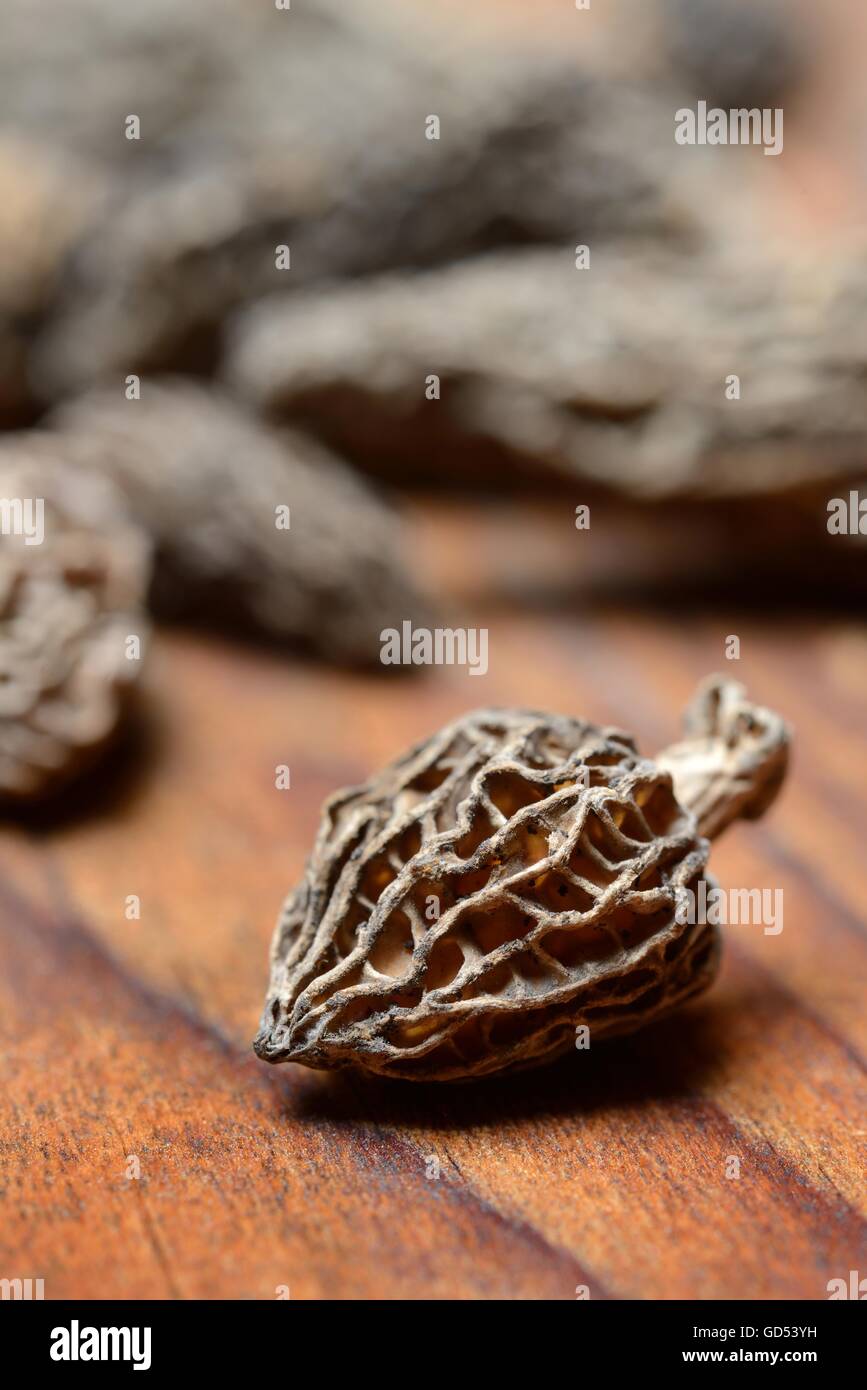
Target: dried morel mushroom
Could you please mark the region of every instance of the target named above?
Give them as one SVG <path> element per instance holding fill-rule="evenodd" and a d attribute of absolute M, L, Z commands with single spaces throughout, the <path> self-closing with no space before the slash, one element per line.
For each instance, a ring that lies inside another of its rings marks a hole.
<path fill-rule="evenodd" d="M 61 408 L 53 419 L 65 452 L 82 466 L 105 475 L 122 490 L 132 514 L 153 539 L 156 556 L 151 602 L 161 614 L 216 620 L 311 647 L 333 661 L 366 664 L 378 660 L 380 630 L 423 608 L 401 561 L 400 522 L 363 482 L 312 440 L 270 432 L 218 394 L 190 383 L 146 383 L 141 401 L 129 401 L 116 391 L 94 391 Z"/>
<path fill-rule="evenodd" d="M 594 248 L 591 266 L 579 272 L 563 249 L 502 253 L 415 275 L 395 275 L 264 302 L 238 321 L 229 366 L 231 378 L 254 403 L 277 418 L 290 419 L 370 469 L 399 478 L 462 482 L 474 477 L 501 485 L 504 476 L 576 478 L 639 498 L 782 496 L 839 478 L 863 476 L 867 428 L 863 319 L 867 282 L 861 254 L 781 259 L 734 251 L 690 258 L 620 246 Z M 429 400 L 425 389 L 431 373 L 440 377 L 440 398 Z M 728 398 L 729 373 L 739 375 L 741 397 Z"/>
<path fill-rule="evenodd" d="M 0 495 L 17 527 L 0 536 L 0 801 L 16 801 L 50 795 L 101 754 L 117 731 L 141 667 L 148 627 L 142 608 L 149 575 L 150 547 L 143 533 L 130 522 L 119 493 L 103 478 L 71 470 L 50 444 L 40 438 L 14 439 L 0 447 Z"/>
<path fill-rule="evenodd" d="M 34 337 L 51 312 L 68 251 L 101 206 L 103 182 L 91 168 L 78 160 L 60 157 L 53 144 L 13 137 L 8 128 L 0 130 L 0 422 L 5 426 L 26 423 L 35 410 L 35 384 L 28 377 L 28 363 Z"/>
<path fill-rule="evenodd" d="M 809 67 L 810 44 L 802 27 L 792 24 L 790 10 L 782 0 L 662 0 L 663 36 L 678 74 L 683 73 L 696 93 L 712 106 L 759 108 L 778 105 L 793 94 Z"/>
<path fill-rule="evenodd" d="M 715 677 L 700 688 L 687 717 L 687 739 L 653 761 L 642 759 L 629 735 L 578 720 L 526 711 L 483 710 L 465 716 L 417 746 L 361 786 L 339 792 L 326 801 L 319 836 L 302 885 L 287 900 L 272 943 L 270 985 L 255 1050 L 267 1062 L 294 1061 L 316 1068 L 354 1067 L 416 1080 L 461 1080 L 540 1063 L 574 1047 L 576 1025 L 589 1024 L 593 1039 L 640 1028 L 708 986 L 715 973 L 719 944 L 714 926 L 677 921 L 677 894 L 703 879 L 709 851 L 708 839 L 736 817 L 761 815 L 780 785 L 786 767 L 788 732 L 779 716 L 751 704 L 739 685 Z"/>
<path fill-rule="evenodd" d="M 0 60 L 0 110 L 112 163 L 112 203 L 82 236 L 66 270 L 64 300 L 42 339 L 33 376 L 47 398 L 134 370 L 185 370 L 217 354 L 220 323 L 232 310 L 262 295 L 327 278 L 439 263 L 488 248 L 527 242 L 567 243 L 576 235 L 596 241 L 613 233 L 656 237 L 683 247 L 705 241 L 717 152 L 709 148 L 700 166 L 684 164 L 671 138 L 671 99 L 647 86 L 582 72 L 563 54 L 508 53 L 508 46 L 467 44 L 463 26 L 427 16 L 421 6 L 322 0 L 287 17 L 266 6 L 198 0 L 161 5 L 148 22 L 148 46 L 140 42 L 140 25 L 109 0 L 98 0 L 64 26 L 63 42 L 39 29 L 25 4 Z M 117 72 L 121 69 L 142 103 L 141 159 L 131 159 L 117 128 Z M 20 54 L 28 43 L 39 53 L 40 101 L 31 110 L 33 81 L 22 83 Z M 426 139 L 425 114 L 442 115 L 443 139 Z M 275 249 L 291 247 L 291 274 L 275 267 Z M 82 70 L 88 85 L 88 111 L 81 111 Z M 696 196 L 696 180 L 707 181 L 708 197 Z"/>

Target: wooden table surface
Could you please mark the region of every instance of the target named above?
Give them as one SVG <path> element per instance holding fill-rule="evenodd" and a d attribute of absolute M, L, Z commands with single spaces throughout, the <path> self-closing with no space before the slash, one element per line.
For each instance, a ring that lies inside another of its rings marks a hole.
<path fill-rule="evenodd" d="M 414 511 L 418 553 L 432 573 L 455 575 L 452 615 L 491 631 L 488 676 L 436 668 L 415 678 L 351 675 L 204 635 L 160 632 L 153 648 L 141 726 L 128 751 L 65 810 L 0 833 L 0 1030 L 2 1065 L 0 1276 L 44 1278 L 46 1298 L 273 1298 L 287 1285 L 293 1298 L 570 1298 L 585 1284 L 593 1298 L 825 1298 L 827 1281 L 867 1267 L 865 1236 L 865 794 L 867 711 L 867 627 L 850 616 L 762 614 L 758 607 L 713 611 L 531 604 L 519 597 L 529 572 L 576 544 L 569 507 L 543 523 L 519 507 L 418 503 Z M 723 885 L 783 888 L 784 932 L 773 937 L 752 926 L 729 927 L 721 975 L 713 990 L 678 1015 L 633 1038 L 599 1045 L 537 1072 L 458 1089 L 382 1082 L 261 1064 L 250 1051 L 265 983 L 268 940 L 281 899 L 299 874 L 326 793 L 365 774 L 449 717 L 480 703 L 524 703 L 627 726 L 649 753 L 671 739 L 696 678 L 723 665 L 723 639 L 732 632 L 742 640 L 737 672 L 757 698 L 780 709 L 797 729 L 793 769 L 784 794 L 764 822 L 732 829 L 715 848 L 712 865 Z M 289 763 L 292 790 L 275 789 L 274 768 Z M 126 920 L 125 901 L 140 897 L 141 919 Z M 730 1158 L 740 1159 L 740 1178 L 726 1176 Z"/>

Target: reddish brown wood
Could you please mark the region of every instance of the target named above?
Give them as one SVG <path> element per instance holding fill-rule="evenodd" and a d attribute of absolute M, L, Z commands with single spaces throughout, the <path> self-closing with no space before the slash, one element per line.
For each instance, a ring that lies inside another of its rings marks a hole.
<path fill-rule="evenodd" d="M 621 607 L 591 612 L 569 601 L 543 611 L 491 592 L 507 572 L 518 593 L 559 542 L 563 561 L 577 544 L 568 504 L 548 511 L 417 503 L 418 552 L 442 585 L 442 555 L 463 555 L 451 615 L 490 629 L 490 674 L 482 680 L 445 668 L 407 679 L 350 675 L 198 636 L 162 633 L 157 642 L 138 745 L 61 814 L 5 827 L 0 838 L 0 1031 L 3 1049 L 0 1276 L 45 1278 L 46 1297 L 271 1298 L 282 1284 L 297 1298 L 573 1298 L 579 1284 L 598 1297 L 825 1298 L 827 1280 L 867 1266 L 864 1187 L 865 777 L 867 634 L 862 620 L 762 618 L 745 609 L 663 615 Z M 784 888 L 786 917 L 781 936 L 730 927 L 722 976 L 710 994 L 649 1032 L 580 1053 L 544 1071 L 457 1089 L 395 1085 L 263 1065 L 249 1053 L 265 981 L 267 942 L 280 901 L 301 867 L 325 796 L 472 704 L 526 703 L 626 725 L 650 752 L 675 734 L 677 716 L 699 675 L 723 665 L 723 637 L 732 632 L 743 642 L 738 672 L 758 699 L 778 706 L 796 726 L 795 764 L 786 791 L 765 822 L 731 830 L 713 851 L 713 870 L 724 884 Z M 292 791 L 274 789 L 274 767 L 291 764 Z M 125 920 L 125 898 L 141 895 L 141 921 Z M 741 1158 L 741 1180 L 726 1180 L 726 1158 Z M 127 1156 L 140 1158 L 141 1180 L 126 1178 Z M 430 1155 L 441 1162 L 439 1181 L 425 1176 Z"/>

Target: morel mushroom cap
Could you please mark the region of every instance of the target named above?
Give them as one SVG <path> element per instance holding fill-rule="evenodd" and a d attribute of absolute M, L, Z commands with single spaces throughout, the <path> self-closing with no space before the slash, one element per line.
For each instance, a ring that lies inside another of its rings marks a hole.
<path fill-rule="evenodd" d="M 419 273 L 395 273 L 264 300 L 239 317 L 231 331 L 227 374 L 242 395 L 277 419 L 290 418 L 371 471 L 401 480 L 500 482 L 508 477 L 576 479 L 639 499 L 808 497 L 837 481 L 862 481 L 867 433 L 863 325 L 867 280 L 861 243 L 797 257 L 758 251 L 736 234 L 726 245 L 690 259 L 652 246 L 640 249 L 620 243 L 593 249 L 593 274 L 578 275 L 560 248 L 500 251 Z M 722 387 L 731 362 L 750 387 L 733 411 Z M 419 385 L 431 371 L 447 384 L 432 411 Z"/>
<path fill-rule="evenodd" d="M 141 669 L 148 628 L 142 609 L 150 572 L 150 547 L 144 534 L 130 522 L 119 494 L 106 479 L 71 468 L 41 436 L 10 437 L 0 450 L 0 494 L 16 526 L 6 525 L 0 539 L 0 800 L 16 802 L 53 793 L 102 751 L 119 728 L 130 694 Z M 139 652 L 127 645 L 132 636 L 139 638 Z"/>
<path fill-rule="evenodd" d="M 426 609 L 405 565 L 400 518 L 356 475 L 316 443 L 296 434 L 282 435 L 261 426 L 227 397 L 185 380 L 150 383 L 141 400 L 131 402 L 111 390 L 94 390 L 60 407 L 51 420 L 63 449 L 84 469 L 96 472 L 120 488 L 130 512 L 154 542 L 155 566 L 150 601 L 157 613 L 220 622 L 311 648 L 337 663 L 370 665 L 379 661 L 381 630 Z"/>
<path fill-rule="evenodd" d="M 737 815 L 757 815 L 771 802 L 784 774 L 789 731 L 777 715 L 749 704 L 741 687 L 716 677 L 700 689 L 688 717 L 689 738 L 653 762 L 641 757 L 628 734 L 575 719 L 521 710 L 481 710 L 462 717 L 402 756 L 365 784 L 331 796 L 305 877 L 284 907 L 272 944 L 270 986 L 255 1050 L 267 1062 L 294 1061 L 316 1068 L 359 1066 L 375 1073 L 421 1080 L 459 1080 L 544 1062 L 574 1046 L 576 1026 L 587 1023 L 593 1038 L 635 1030 L 707 987 L 715 974 L 719 947 L 715 926 L 678 921 L 678 891 L 696 888 L 705 873 L 711 835 Z"/>

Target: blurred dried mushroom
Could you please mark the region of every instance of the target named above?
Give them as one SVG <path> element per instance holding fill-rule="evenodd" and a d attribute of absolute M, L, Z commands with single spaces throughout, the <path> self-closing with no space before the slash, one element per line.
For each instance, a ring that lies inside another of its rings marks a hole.
<path fill-rule="evenodd" d="M 24 14 L 17 13 L 11 52 L 34 43 L 46 77 L 45 109 L 35 109 L 13 70 L 0 109 L 40 130 L 53 112 L 61 139 L 107 163 L 112 181 L 112 201 L 81 237 L 65 271 L 63 301 L 40 343 L 32 376 L 46 399 L 129 370 L 201 370 L 217 360 L 220 324 L 229 312 L 257 297 L 321 280 L 438 263 L 489 248 L 526 243 L 598 240 L 616 234 L 655 237 L 687 247 L 714 235 L 699 188 L 720 192 L 716 150 L 698 162 L 679 159 L 671 138 L 671 102 L 662 90 L 584 72 L 568 57 L 496 47 L 466 51 L 454 27 L 388 3 L 345 5 L 329 0 L 290 15 L 220 0 L 217 16 L 203 0 L 193 0 L 191 14 L 161 3 L 148 20 L 149 47 L 143 48 L 139 24 L 102 0 L 92 0 L 75 19 L 59 56 L 52 35 L 37 39 Z M 129 103 L 142 119 L 141 141 L 127 142 L 120 127 L 118 71 L 129 73 Z M 62 64 L 70 44 L 79 48 L 90 79 L 88 112 L 81 111 L 79 71 L 71 91 Z M 275 267 L 276 247 L 290 247 L 291 270 Z M 426 139 L 428 113 L 438 113 L 439 139 Z"/>
<path fill-rule="evenodd" d="M 388 277 L 264 302 L 241 317 L 234 331 L 229 376 L 254 404 L 276 417 L 295 420 L 368 468 L 404 479 L 501 481 L 506 476 L 578 478 L 637 497 L 738 497 L 782 493 L 863 473 L 867 430 L 865 302 L 867 279 L 861 254 L 780 261 L 749 251 L 683 259 L 653 248 L 594 248 L 589 269 L 575 270 L 570 249 L 500 253 L 432 272 Z M 431 373 L 440 379 L 440 399 L 426 398 Z M 730 373 L 740 378 L 740 398 L 727 395 Z"/>
<path fill-rule="evenodd" d="M 103 184 L 97 174 L 80 160 L 62 159 L 50 144 L 37 142 L 6 131 L 0 132 L 0 426 L 24 424 L 35 411 L 37 392 L 31 379 L 29 363 L 33 340 L 53 308 L 67 254 L 102 204 Z"/>
<path fill-rule="evenodd" d="M 300 436 L 270 432 L 218 394 L 189 382 L 145 382 L 141 400 L 127 400 L 121 391 L 96 391 L 61 407 L 51 419 L 65 453 L 84 468 L 97 471 L 119 486 L 134 517 L 153 540 L 156 556 L 151 602 L 158 613 L 239 626 L 260 635 L 298 642 L 337 662 L 368 664 L 378 660 L 380 630 L 422 611 L 422 602 L 402 564 L 400 522 L 362 481 L 320 446 Z"/>
<path fill-rule="evenodd" d="M 463 717 L 412 749 L 363 785 L 336 793 L 325 804 L 319 835 L 302 884 L 287 901 L 272 942 L 270 984 L 255 1049 L 268 1062 L 293 1061 L 316 1068 L 353 1067 L 414 1080 L 461 1080 L 543 1062 L 574 1047 L 576 1025 L 588 1024 L 593 1039 L 636 1030 L 708 986 L 715 973 L 719 944 L 714 926 L 677 921 L 677 892 L 695 888 L 704 875 L 709 849 L 705 834 L 716 834 L 736 816 L 756 817 L 769 805 L 785 774 L 788 731 L 777 715 L 748 703 L 742 687 L 716 677 L 700 689 L 688 719 L 688 739 L 653 762 L 641 758 L 628 734 L 572 719 L 526 711 L 483 710 Z"/>
<path fill-rule="evenodd" d="M 53 794 L 98 757 L 118 730 L 142 664 L 149 629 L 142 608 L 149 575 L 150 549 L 144 534 L 129 520 L 120 495 L 106 479 L 72 469 L 57 453 L 53 440 L 12 437 L 0 444 L 0 495 L 3 499 L 4 526 L 0 541 L 0 800 L 17 801 Z"/>
<path fill-rule="evenodd" d="M 675 69 L 687 78 L 696 94 L 711 106 L 759 108 L 778 106 L 796 90 L 808 67 L 810 43 L 805 32 L 806 17 L 801 11 L 794 22 L 790 7 L 778 0 L 661 0 L 665 40 Z"/>

